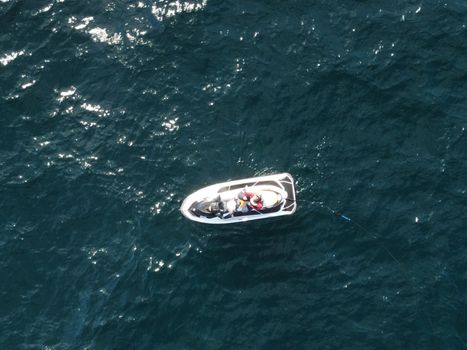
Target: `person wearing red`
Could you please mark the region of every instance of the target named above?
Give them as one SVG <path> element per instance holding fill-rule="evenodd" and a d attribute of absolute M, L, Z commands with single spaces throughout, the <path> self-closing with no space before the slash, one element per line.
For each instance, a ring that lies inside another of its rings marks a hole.
<path fill-rule="evenodd" d="M 239 194 L 239 198 L 245 201 L 247 205 L 250 209 L 259 210 L 263 209 L 263 203 L 261 194 L 255 194 L 255 193 L 244 190 Z"/>

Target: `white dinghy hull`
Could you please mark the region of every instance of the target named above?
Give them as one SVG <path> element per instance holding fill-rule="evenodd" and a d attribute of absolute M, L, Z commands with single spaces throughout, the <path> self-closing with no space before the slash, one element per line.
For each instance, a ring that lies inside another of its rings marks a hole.
<path fill-rule="evenodd" d="M 212 185 L 201 189 L 191 194 L 184 200 L 180 209 L 183 215 L 189 219 L 198 222 L 212 224 L 222 224 L 235 223 L 293 214 L 296 209 L 296 198 L 295 194 L 294 181 L 291 175 L 287 173 L 270 175 L 225 182 Z M 261 210 L 247 209 L 238 195 L 244 190 L 256 193 L 261 194 L 263 199 L 263 207 Z"/>

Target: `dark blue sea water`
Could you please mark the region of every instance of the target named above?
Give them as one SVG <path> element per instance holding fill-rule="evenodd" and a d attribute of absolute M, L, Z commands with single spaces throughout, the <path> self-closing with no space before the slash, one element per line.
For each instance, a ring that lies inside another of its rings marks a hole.
<path fill-rule="evenodd" d="M 350 1 L 88 0 L 0 0 L 0 349 L 467 349 L 467 239 L 466 235 L 467 179 L 467 3 L 463 0 Z M 298 211 L 292 216 L 237 225 L 209 226 L 188 221 L 178 212 L 182 200 L 190 193 L 211 183 L 287 171 L 296 179 Z"/>

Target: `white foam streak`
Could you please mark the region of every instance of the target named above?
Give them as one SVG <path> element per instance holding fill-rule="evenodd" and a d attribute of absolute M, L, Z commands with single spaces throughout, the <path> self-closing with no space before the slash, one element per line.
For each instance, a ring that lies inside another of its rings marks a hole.
<path fill-rule="evenodd" d="M 177 124 L 178 118 L 173 118 L 175 119 L 166 120 L 161 124 L 164 128 L 170 132 L 176 131 L 180 128 L 179 127 Z"/>
<path fill-rule="evenodd" d="M 35 84 L 36 82 L 36 80 L 33 80 L 33 81 L 26 83 L 22 85 L 21 86 L 22 89 L 26 89 L 31 86 Z"/>
<path fill-rule="evenodd" d="M 152 12 L 158 21 L 162 21 L 167 18 L 173 17 L 178 14 L 183 12 L 188 13 L 197 11 L 203 9 L 207 4 L 207 0 L 202 0 L 201 2 L 197 2 L 183 1 L 177 0 L 172 2 L 164 3 L 160 3 L 162 2 L 157 3 L 152 6 Z"/>
<path fill-rule="evenodd" d="M 8 54 L 2 55 L 4 56 L 0 58 L 0 63 L 4 66 L 6 66 L 7 65 L 18 57 L 24 55 L 24 50 L 20 50 L 22 51 L 14 51 Z"/>
<path fill-rule="evenodd" d="M 74 95 L 76 91 L 76 87 L 72 86 L 66 90 L 63 90 L 59 92 L 56 89 L 55 92 L 58 93 L 59 93 L 58 101 L 61 103 L 62 102 L 66 99 Z"/>
<path fill-rule="evenodd" d="M 90 16 L 82 19 L 80 24 L 79 24 L 74 27 L 76 30 L 80 30 L 86 28 L 89 24 L 90 22 L 94 20 L 94 17 Z"/>
<path fill-rule="evenodd" d="M 42 13 L 48 12 L 53 6 L 54 4 L 53 2 L 45 6 L 39 10 L 38 10 L 37 14 Z"/>
<path fill-rule="evenodd" d="M 73 86 L 71 86 L 69 90 L 65 90 L 60 92 L 60 96 L 62 97 L 66 97 L 71 96 L 76 92 L 76 88 Z"/>
<path fill-rule="evenodd" d="M 110 115 L 110 111 L 103 108 L 99 105 L 95 105 L 88 103 L 82 103 L 80 107 L 87 111 L 95 113 L 100 117 L 106 117 Z"/>
<path fill-rule="evenodd" d="M 113 45 L 118 44 L 122 42 L 122 35 L 119 33 L 115 33 L 111 35 L 111 34 L 107 33 L 107 29 L 98 27 L 89 30 L 89 34 L 90 34 L 92 39 L 96 42 L 100 42 L 110 44 L 108 45 Z"/>

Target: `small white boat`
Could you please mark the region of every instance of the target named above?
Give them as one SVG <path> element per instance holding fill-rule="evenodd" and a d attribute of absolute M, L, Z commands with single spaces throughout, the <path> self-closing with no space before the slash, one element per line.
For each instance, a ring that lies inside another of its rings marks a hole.
<path fill-rule="evenodd" d="M 213 224 L 221 224 L 234 223 L 293 214 L 296 209 L 296 199 L 294 185 L 294 181 L 291 175 L 287 173 L 280 173 L 282 174 L 270 175 L 238 180 L 215 184 L 201 189 L 191 194 L 184 200 L 180 209 L 184 216 L 191 220 L 204 223 Z M 262 208 L 258 210 L 248 205 L 242 200 L 241 195 L 243 191 L 261 195 L 262 199 Z"/>

